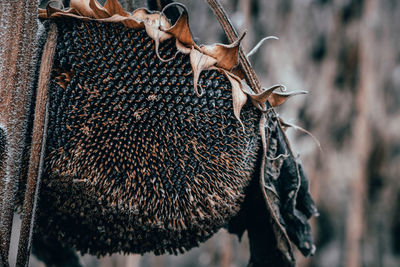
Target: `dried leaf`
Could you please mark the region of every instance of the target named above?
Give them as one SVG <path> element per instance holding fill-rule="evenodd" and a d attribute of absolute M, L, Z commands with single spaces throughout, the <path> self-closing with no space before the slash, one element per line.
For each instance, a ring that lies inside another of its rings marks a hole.
<path fill-rule="evenodd" d="M 214 66 L 217 62 L 218 61 L 214 58 L 204 54 L 194 48 L 193 47 L 190 53 L 190 60 L 193 71 L 193 79 L 194 89 L 197 95 L 197 96 L 201 96 L 203 92 L 199 93 L 198 88 L 198 80 L 201 72 Z"/>

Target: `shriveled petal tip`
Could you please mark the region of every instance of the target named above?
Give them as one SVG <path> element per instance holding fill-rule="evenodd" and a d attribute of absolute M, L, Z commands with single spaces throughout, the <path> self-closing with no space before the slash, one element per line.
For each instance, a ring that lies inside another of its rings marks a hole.
<path fill-rule="evenodd" d="M 115 14 L 126 17 L 130 16 L 130 14 L 124 10 L 118 1 L 119 0 L 107 0 L 104 6 L 104 8 L 110 13 L 108 14 L 115 15 Z"/>
<path fill-rule="evenodd" d="M 152 12 L 144 8 L 139 8 L 134 11 L 131 15 L 131 17 L 132 17 L 138 21 L 145 22 L 145 24 L 151 25 L 161 30 L 161 29 L 170 28 L 171 26 L 167 18 L 159 13 L 160 12 Z"/>
<path fill-rule="evenodd" d="M 274 90 L 281 88 L 281 85 L 275 85 L 269 88 L 263 88 L 263 91 L 260 93 L 256 93 L 247 86 L 248 87 L 243 87 L 246 89 L 245 91 L 255 103 L 260 104 L 265 104 L 266 102 L 272 94 Z"/>
<path fill-rule="evenodd" d="M 104 18 L 109 18 L 110 16 L 109 12 L 100 4 L 95 0 L 90 0 L 89 5 L 89 6 L 94 14 L 94 17 L 97 18 L 101 19 Z"/>
<path fill-rule="evenodd" d="M 241 40 L 245 37 L 245 32 L 238 40 L 233 43 L 229 45 L 220 44 L 208 45 L 200 46 L 199 50 L 203 52 L 203 53 L 213 57 L 217 59 L 217 66 L 221 68 L 226 70 L 230 70 L 237 65 L 238 65 L 239 61 L 238 54 Z"/>
<path fill-rule="evenodd" d="M 171 27 L 167 29 L 165 29 L 165 32 L 172 34 L 173 36 L 183 44 L 187 46 L 191 47 L 196 44 L 195 43 L 192 36 L 189 25 L 188 18 L 188 13 L 184 10 L 181 15 L 175 24 Z"/>
<path fill-rule="evenodd" d="M 96 16 L 95 12 L 91 9 L 90 5 L 90 1 L 93 1 L 91 0 L 71 0 L 70 3 L 70 8 L 76 10 L 78 14 L 75 14 L 85 17 L 92 18 L 96 18 Z"/>
<path fill-rule="evenodd" d="M 157 42 L 161 42 L 168 39 L 172 37 L 172 35 L 161 30 L 161 28 L 169 28 L 170 24 L 165 16 L 161 16 L 160 13 L 152 13 L 150 12 L 146 9 L 136 9 L 132 14 L 132 18 L 140 22 L 143 22 L 145 26 L 146 31 L 149 36 L 150 37 Z"/>
<path fill-rule="evenodd" d="M 300 91 L 286 92 L 271 92 L 273 93 L 269 96 L 268 100 L 272 107 L 276 107 L 281 105 L 289 98 L 296 95 L 307 94 L 307 91 L 306 91 L 298 90 Z"/>
<path fill-rule="evenodd" d="M 190 53 L 192 49 L 191 47 L 187 47 L 183 44 L 177 39 L 176 40 L 176 46 L 178 51 L 184 54 L 188 54 Z"/>
<path fill-rule="evenodd" d="M 190 54 L 190 62 L 192 67 L 193 73 L 193 79 L 194 89 L 197 95 L 201 97 L 202 93 L 198 91 L 198 80 L 200 75 L 203 70 L 206 70 L 214 66 L 217 62 L 218 61 L 214 58 L 204 54 L 194 48 L 192 48 Z"/>
<path fill-rule="evenodd" d="M 233 104 L 234 114 L 240 123 L 243 129 L 243 131 L 245 131 L 245 127 L 240 117 L 241 110 L 246 103 L 247 101 L 247 95 L 243 92 L 242 83 L 239 77 L 234 76 L 231 72 L 224 71 L 225 75 L 229 80 L 231 84 L 232 88 L 232 94 Z"/>
<path fill-rule="evenodd" d="M 151 14 L 152 13 L 148 10 L 144 8 L 139 8 L 135 10 L 134 10 L 131 15 L 133 17 L 137 20 L 140 21 L 144 21 L 149 14 Z"/>

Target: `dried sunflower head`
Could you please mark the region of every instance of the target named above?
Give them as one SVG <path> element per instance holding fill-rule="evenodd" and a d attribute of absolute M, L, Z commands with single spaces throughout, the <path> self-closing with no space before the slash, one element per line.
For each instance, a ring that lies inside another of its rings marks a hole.
<path fill-rule="evenodd" d="M 189 249 L 209 237 L 236 215 L 244 198 L 244 190 L 249 183 L 256 159 L 259 138 L 256 125 L 255 108 L 248 104 L 241 113 L 243 123 L 239 120 L 240 110 L 234 113 L 234 106 L 241 108 L 247 98 L 241 90 L 236 100 L 232 98 L 232 80 L 237 78 L 229 72 L 237 63 L 238 43 L 231 45 L 198 46 L 194 43 L 189 30 L 187 12 L 183 14 L 173 27 L 161 13 L 139 9 L 130 14 L 122 10 L 116 1 L 108 1 L 104 8 L 93 1 L 71 1 L 71 10 L 61 11 L 50 8 L 40 16 L 52 19 L 58 28 L 58 38 L 49 93 L 49 119 L 46 164 L 46 173 L 43 178 L 38 223 L 39 230 L 81 251 L 101 255 L 114 252 L 130 252 L 143 253 L 151 250 L 160 253 Z"/>
<path fill-rule="evenodd" d="M 115 252 L 142 253 L 153 251 L 157 254 L 187 250 L 197 245 L 235 218 L 234 222 L 246 213 L 247 205 L 240 212 L 251 178 L 258 175 L 260 157 L 267 162 L 262 164 L 263 181 L 277 196 L 268 206 L 271 217 L 275 224 L 308 254 L 313 250 L 308 231 L 303 239 L 298 237 L 308 230 L 307 218 L 316 212 L 308 193 L 307 179 L 289 156 L 280 161 L 289 148 L 277 145 L 287 140 L 281 134 L 278 117 L 264 105 L 268 101 L 274 106 L 281 104 L 289 95 L 276 93 L 277 86 L 256 94 L 233 70 L 238 63 L 239 40 L 229 45 L 199 45 L 194 42 L 188 23 L 188 16 L 185 10 L 173 26 L 162 13 L 139 8 L 131 13 L 124 11 L 116 0 L 108 0 L 103 7 L 95 0 L 72 0 L 69 10 L 60 10 L 48 6 L 46 10 L 39 10 L 39 17 L 57 25 L 58 35 L 49 89 L 49 118 L 45 167 L 40 195 L 37 229 L 44 238 L 57 239 L 66 246 L 74 247 L 83 253 L 102 255 Z M 296 206 L 297 197 L 307 198 L 305 208 Z M 231 231 L 240 234 L 241 229 Z"/>

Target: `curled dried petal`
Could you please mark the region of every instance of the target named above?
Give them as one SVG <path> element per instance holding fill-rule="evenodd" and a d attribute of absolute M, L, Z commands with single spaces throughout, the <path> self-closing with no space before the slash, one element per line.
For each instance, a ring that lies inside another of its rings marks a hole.
<path fill-rule="evenodd" d="M 97 14 L 94 12 L 90 6 L 90 2 L 94 0 L 71 0 L 70 2 L 70 6 L 71 8 L 68 12 L 72 9 L 73 9 L 78 13 L 77 15 L 90 18 L 97 18 Z M 97 4 L 99 3 L 95 0 L 97 3 Z"/>
<path fill-rule="evenodd" d="M 109 18 L 110 16 L 110 15 L 107 10 L 107 9 L 102 6 L 95 0 L 90 0 L 89 5 L 89 6 L 93 12 L 95 18 Z"/>
<path fill-rule="evenodd" d="M 190 53 L 190 60 L 193 72 L 193 79 L 194 89 L 197 95 L 200 96 L 203 94 L 198 92 L 198 81 L 200 74 L 203 70 L 209 69 L 214 66 L 217 62 L 218 61 L 214 58 L 204 54 L 194 48 L 193 47 Z"/>
<path fill-rule="evenodd" d="M 242 83 L 239 77 L 235 76 L 231 73 L 226 71 L 224 71 L 225 75 L 229 80 L 231 84 L 232 88 L 232 94 L 233 104 L 234 114 L 240 123 L 243 129 L 243 131 L 245 131 L 245 127 L 241 119 L 240 120 L 240 115 L 242 107 L 246 104 L 247 100 L 247 95 L 243 92 Z"/>
<path fill-rule="evenodd" d="M 201 52 L 207 55 L 214 57 L 218 61 L 217 66 L 224 69 L 229 71 L 239 63 L 238 54 L 241 40 L 243 39 L 246 33 L 243 33 L 239 39 L 233 43 L 229 45 L 220 44 L 208 45 L 204 45 L 199 48 Z"/>
<path fill-rule="evenodd" d="M 46 9 L 44 13 L 47 16 L 49 16 L 54 13 L 61 12 L 61 10 L 52 6 L 53 5 L 49 4 L 46 7 Z M 41 13 L 40 11 L 39 9 L 39 18 L 42 13 L 43 15 L 43 10 Z"/>
<path fill-rule="evenodd" d="M 242 80 L 242 84 L 243 90 L 249 96 L 253 103 L 256 107 L 262 110 L 266 110 L 266 103 L 267 101 L 273 93 L 273 91 L 277 89 L 282 88 L 282 85 L 278 84 L 273 86 L 269 88 L 263 88 L 263 91 L 260 93 L 256 93 L 246 84 L 244 80 Z"/>
<path fill-rule="evenodd" d="M 109 13 L 110 14 L 117 14 L 121 16 L 127 17 L 131 15 L 130 14 L 124 10 L 120 4 L 117 0 L 107 0 L 104 6 L 104 7 Z"/>
<path fill-rule="evenodd" d="M 307 91 L 299 90 L 285 93 L 287 92 L 271 92 L 273 93 L 269 96 L 268 100 L 272 107 L 276 107 L 281 105 L 289 98 L 296 95 L 307 94 Z"/>
<path fill-rule="evenodd" d="M 177 39 L 176 42 L 176 46 L 178 51 L 184 54 L 189 54 L 191 52 L 192 48 L 187 47 L 184 45 Z"/>
<path fill-rule="evenodd" d="M 164 62 L 169 60 L 161 58 L 158 51 L 160 43 L 172 37 L 176 38 L 176 46 L 179 52 L 189 54 L 194 49 L 205 55 L 208 63 L 203 66 L 201 70 L 216 66 L 224 70 L 231 71 L 238 63 L 238 54 L 240 42 L 245 34 L 244 34 L 236 41 L 229 45 L 217 44 L 198 47 L 194 41 L 191 33 L 188 21 L 188 13 L 184 5 L 175 3 L 166 6 L 164 10 L 172 5 L 177 5 L 183 7 L 183 12 L 177 21 L 172 27 L 167 19 L 162 12 L 151 12 L 146 9 L 142 8 L 136 10 L 131 14 L 123 10 L 123 9 L 117 0 L 107 0 L 103 8 L 97 0 L 71 0 L 70 5 L 72 7 L 65 11 L 48 6 L 48 11 L 39 9 L 39 18 L 73 17 L 83 20 L 97 20 L 103 22 L 108 22 L 121 23 L 128 27 L 138 29 L 144 27 L 147 33 L 155 42 L 156 53 L 159 59 Z M 210 65 L 209 62 L 215 63 Z"/>
<path fill-rule="evenodd" d="M 177 39 L 184 45 L 188 47 L 190 47 L 195 46 L 195 45 L 189 25 L 189 21 L 188 14 L 186 7 L 182 4 L 178 3 L 171 3 L 164 7 L 163 11 L 160 13 L 163 14 L 165 10 L 171 6 L 177 5 L 183 8 L 183 12 L 182 13 L 176 22 L 172 27 L 166 29 L 162 28 L 164 31 L 171 34 Z"/>
<path fill-rule="evenodd" d="M 138 21 L 132 17 L 124 17 L 120 15 L 116 14 L 108 18 L 102 19 L 99 21 L 106 22 L 119 22 L 126 26 L 130 28 L 139 29 L 144 27 L 144 23 L 139 21 Z"/>

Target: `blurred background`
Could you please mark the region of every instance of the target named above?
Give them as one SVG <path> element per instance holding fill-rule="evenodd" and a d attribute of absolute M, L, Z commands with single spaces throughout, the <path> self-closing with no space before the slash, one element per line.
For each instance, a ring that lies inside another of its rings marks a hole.
<path fill-rule="evenodd" d="M 395 267 L 400 266 L 400 41 L 400 1 L 395 0 L 220 0 L 239 32 L 248 31 L 243 46 L 247 52 L 263 37 L 273 35 L 279 37 L 279 41 L 270 40 L 250 59 L 265 87 L 280 83 L 286 85 L 289 90 L 308 90 L 309 94 L 291 99 L 278 110 L 281 117 L 306 129 L 314 134 L 322 144 L 322 152 L 309 136 L 290 129 L 288 133 L 296 151 L 300 155 L 311 182 L 311 191 L 321 215 L 311 220 L 317 249 L 315 257 L 306 259 L 297 253 L 298 266 Z M 223 267 L 246 266 L 249 256 L 248 240 L 245 236 L 240 244 L 237 238 L 222 230 L 199 248 L 178 256 L 155 256 L 151 254 L 130 256 L 116 255 L 100 259 L 89 256 L 82 257 L 85 266 L 127 266 L 131 267 L 192 266 L 219 266 Z M 181 0 L 189 9 L 192 31 L 199 43 L 226 42 L 223 31 L 205 1 Z M 119 0 L 129 10 L 145 5 L 145 1 Z M 44 266 L 32 256 L 31 266 Z"/>

